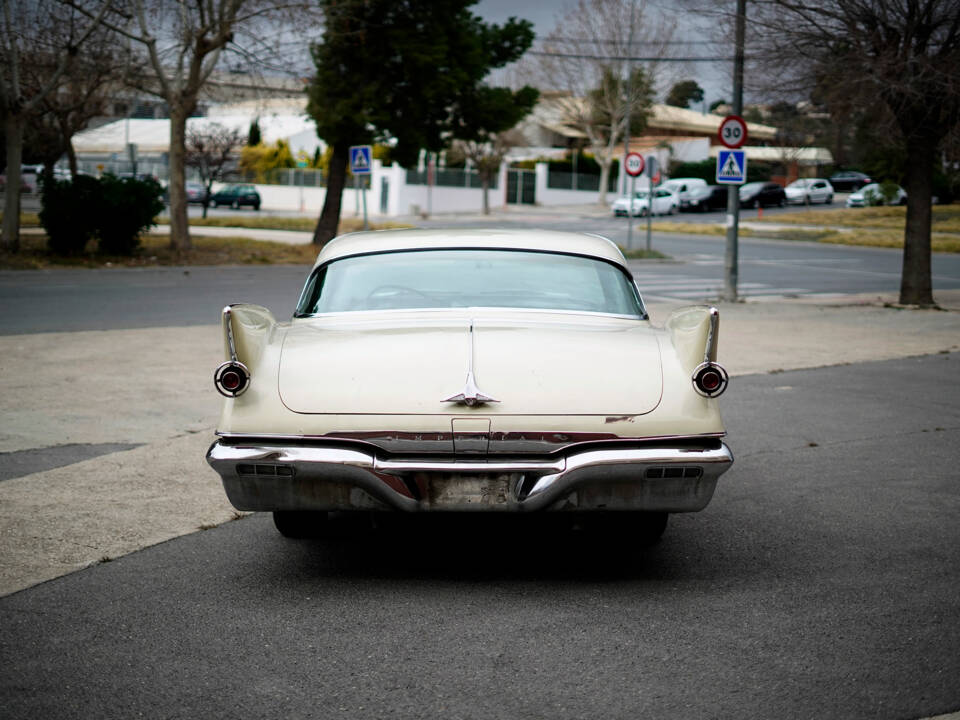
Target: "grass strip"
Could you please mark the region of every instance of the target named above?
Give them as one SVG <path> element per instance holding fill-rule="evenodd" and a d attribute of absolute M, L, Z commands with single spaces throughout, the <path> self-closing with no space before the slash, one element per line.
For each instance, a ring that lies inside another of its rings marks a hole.
<path fill-rule="evenodd" d="M 800 241 L 857 246 L 903 249 L 904 243 L 903 228 L 878 228 L 864 227 L 843 230 L 827 227 L 820 229 L 805 228 L 787 229 L 776 228 L 760 229 L 741 227 L 738 234 L 741 237 L 750 237 L 789 241 Z M 726 234 L 726 228 L 718 224 L 676 223 L 654 223 L 652 227 L 657 232 L 722 236 Z M 936 231 L 932 233 L 931 246 L 933 252 L 960 253 L 960 234 Z"/>
<path fill-rule="evenodd" d="M 631 250 L 626 249 L 621 246 L 619 247 L 625 257 L 629 259 L 672 259 L 670 256 L 656 250 L 637 249 Z"/>
<path fill-rule="evenodd" d="M 761 219 L 750 217 L 750 222 L 758 222 L 778 224 L 795 224 L 904 230 L 906 215 L 906 206 L 878 206 L 835 210 L 803 210 L 795 212 L 778 214 Z M 938 205 L 932 207 L 932 223 L 934 232 L 960 232 L 960 204 Z"/>
<path fill-rule="evenodd" d="M 189 218 L 189 225 L 199 227 L 231 227 L 240 228 L 303 231 L 313 232 L 317 224 L 317 219 L 309 217 L 255 216 L 239 215 L 237 216 L 216 216 L 204 218 L 194 217 Z M 363 221 L 359 218 L 342 218 L 338 228 L 338 234 L 363 230 Z M 408 224 L 387 222 L 370 223 L 370 228 L 374 230 L 404 228 L 412 227 Z M 162 217 L 157 219 L 159 224 L 169 224 L 169 217 Z"/>
<path fill-rule="evenodd" d="M 311 244 L 294 245 L 236 237 L 192 237 L 192 250 L 179 252 L 169 247 L 170 239 L 168 235 L 148 235 L 142 237 L 140 246 L 132 257 L 100 255 L 95 253 L 95 243 L 91 243 L 83 254 L 72 256 L 53 255 L 47 248 L 45 235 L 21 235 L 21 252 L 13 254 L 0 251 L 0 269 L 40 269 L 56 267 L 98 268 L 109 267 L 143 267 L 189 265 L 250 265 L 283 264 L 312 265 L 319 251 Z"/>

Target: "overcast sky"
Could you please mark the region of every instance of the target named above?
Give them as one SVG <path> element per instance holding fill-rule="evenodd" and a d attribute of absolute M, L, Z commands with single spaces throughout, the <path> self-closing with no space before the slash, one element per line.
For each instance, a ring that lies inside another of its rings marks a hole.
<path fill-rule="evenodd" d="M 521 4 L 513 0 L 480 0 L 471 10 L 489 22 L 502 23 L 512 16 L 530 20 L 538 37 L 545 37 L 554 30 L 557 24 L 576 4 L 575 0 L 538 0 L 534 3 Z M 718 99 L 732 100 L 732 63 L 698 62 L 671 65 L 671 75 L 683 79 L 694 79 L 704 88 L 706 105 Z M 681 10 L 675 0 L 638 0 L 638 8 L 642 5 L 660 12 L 677 20 L 677 30 L 675 40 L 691 41 L 695 43 L 714 39 L 711 30 L 714 21 L 706 15 L 687 10 Z M 675 46 L 675 54 L 687 56 L 696 54 L 733 55 L 733 43 L 732 38 L 729 47 L 714 45 L 706 46 L 693 44 Z"/>

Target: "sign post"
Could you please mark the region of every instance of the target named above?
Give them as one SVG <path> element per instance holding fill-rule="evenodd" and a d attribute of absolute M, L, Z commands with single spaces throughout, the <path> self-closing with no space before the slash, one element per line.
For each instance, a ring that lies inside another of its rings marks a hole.
<path fill-rule="evenodd" d="M 628 230 L 626 246 L 628 250 L 632 250 L 633 243 L 632 238 L 632 229 L 633 217 L 632 208 L 635 196 L 635 187 L 636 177 L 640 175 L 643 171 L 645 163 L 642 155 L 635 152 L 631 152 L 626 155 L 624 163 L 624 168 L 626 172 L 630 177 L 629 202 L 627 215 L 628 219 Z"/>
<path fill-rule="evenodd" d="M 646 249 L 648 253 L 652 250 L 652 217 L 654 205 L 654 192 L 655 186 L 659 181 L 659 171 L 657 157 L 654 155 L 648 155 L 645 164 L 645 174 L 648 179 L 648 195 Z"/>
<path fill-rule="evenodd" d="M 727 239 L 725 253 L 724 299 L 732 302 L 737 300 L 738 268 L 739 192 L 739 185 L 746 183 L 747 163 L 745 151 L 741 149 L 747 139 L 747 123 L 737 114 L 726 116 L 722 121 L 718 129 L 718 139 L 728 149 L 719 151 L 717 157 L 716 178 L 717 182 L 729 185 L 728 191 L 726 225 L 727 229 Z M 742 41 L 743 35 L 742 18 L 738 16 L 738 68 L 735 74 L 735 111 L 740 112 L 742 105 Z M 738 13 L 743 7 L 743 0 L 738 0 Z"/>
<path fill-rule="evenodd" d="M 361 145 L 359 146 L 351 146 L 349 149 L 350 169 L 355 179 L 355 188 L 359 188 L 361 180 L 360 175 L 371 175 L 372 157 L 372 146 L 368 145 Z M 363 213 L 364 230 L 369 230 L 366 196 L 366 188 L 364 184 L 362 191 Z"/>

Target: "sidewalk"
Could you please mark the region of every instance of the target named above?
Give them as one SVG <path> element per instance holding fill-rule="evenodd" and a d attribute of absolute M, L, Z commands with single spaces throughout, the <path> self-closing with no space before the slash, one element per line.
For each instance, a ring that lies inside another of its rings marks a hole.
<path fill-rule="evenodd" d="M 139 447 L 0 482 L 0 596 L 160 542 L 226 522 L 237 516 L 203 457 L 212 437 L 222 398 L 212 388 L 211 371 L 223 359 L 219 326 L 0 336 L 0 393 L 5 399 L 4 427 L 0 433 L 0 453 L 66 444 L 125 443 Z M 844 298 L 842 303 L 790 301 L 721 305 L 720 360 L 733 376 L 960 351 L 960 290 L 938 293 L 938 299 L 949 311 L 902 309 L 883 305 L 887 297 Z M 653 323 L 662 324 L 674 306 L 651 304 Z M 61 361 L 64 348 L 69 348 L 71 363 L 67 373 Z"/>

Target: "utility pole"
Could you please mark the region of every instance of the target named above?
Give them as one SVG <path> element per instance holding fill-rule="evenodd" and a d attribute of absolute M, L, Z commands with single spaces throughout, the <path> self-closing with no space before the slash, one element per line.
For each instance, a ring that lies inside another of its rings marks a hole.
<path fill-rule="evenodd" d="M 727 217 L 727 232 L 724 267 L 725 271 L 723 299 L 735 303 L 738 299 L 738 236 L 739 214 L 739 186 L 731 184 L 728 188 Z M 742 116 L 743 106 L 743 84 L 746 0 L 737 0 L 737 12 L 736 16 L 733 100 L 733 115 Z"/>
<path fill-rule="evenodd" d="M 631 5 L 630 23 L 628 45 L 629 59 L 627 65 L 625 130 L 624 149 L 624 156 L 620 166 L 622 182 L 626 185 L 625 169 L 626 165 L 626 157 L 630 151 L 632 104 L 633 44 L 634 32 L 634 17 L 636 0 L 632 0 Z M 628 227 L 626 246 L 628 250 L 632 250 L 633 241 L 632 236 L 633 215 L 632 211 L 634 195 L 635 179 L 632 175 L 629 184 L 629 201 L 627 213 Z"/>

